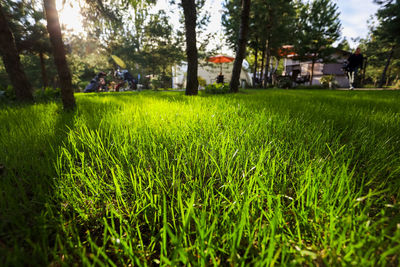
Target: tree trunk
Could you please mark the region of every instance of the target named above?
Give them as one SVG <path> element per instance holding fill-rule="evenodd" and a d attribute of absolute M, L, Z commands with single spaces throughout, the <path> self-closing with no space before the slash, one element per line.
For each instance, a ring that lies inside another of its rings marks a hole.
<path fill-rule="evenodd" d="M 238 43 L 237 47 L 237 51 L 233 68 L 231 81 L 230 82 L 230 92 L 238 92 L 239 82 L 242 65 L 246 50 L 247 36 L 249 21 L 250 6 L 251 0 L 242 0 L 241 22 L 240 26 Z"/>
<path fill-rule="evenodd" d="M 385 86 L 389 86 L 390 79 L 391 73 L 392 68 L 390 66 L 388 69 L 388 74 L 386 78 L 386 81 Z"/>
<path fill-rule="evenodd" d="M 395 46 L 393 45 L 389 54 L 388 58 L 386 62 L 386 64 L 382 74 L 381 79 L 378 86 L 380 87 L 378 88 L 382 88 L 385 81 L 386 73 L 388 68 L 390 64 L 391 59 L 393 55 Z"/>
<path fill-rule="evenodd" d="M 73 109 L 76 105 L 75 103 L 74 92 L 72 87 L 71 76 L 66 59 L 66 54 L 62 38 L 61 30 L 59 22 L 58 13 L 56 7 L 55 0 L 44 0 L 44 6 L 47 22 L 47 27 L 49 34 L 53 50 L 54 59 L 58 74 L 60 82 L 61 91 L 61 95 L 64 109 Z"/>
<path fill-rule="evenodd" d="M 47 88 L 48 86 L 48 82 L 46 69 L 45 67 L 44 56 L 43 52 L 39 52 L 40 63 L 41 67 L 42 80 L 43 90 Z"/>
<path fill-rule="evenodd" d="M 258 39 L 256 39 L 256 46 L 254 55 L 255 55 L 254 67 L 253 78 L 253 88 L 256 88 L 256 83 L 257 71 L 258 61 L 257 63 L 258 59 Z"/>
<path fill-rule="evenodd" d="M 0 2 L 0 50 L 3 60 L 4 65 L 9 77 L 15 92 L 18 101 L 24 101 L 29 102 L 33 101 L 33 94 L 31 85 L 26 75 L 20 62 L 20 58 L 16 47 L 14 38 L 12 33 L 10 29 L 5 15 L 3 12 L 3 8 Z"/>
<path fill-rule="evenodd" d="M 182 0 L 182 5 L 184 12 L 185 25 L 186 39 L 186 51 L 188 64 L 187 77 L 187 82 L 185 94 L 188 95 L 198 95 L 198 80 L 197 76 L 198 72 L 198 53 L 196 43 L 196 9 L 195 0 Z"/>
<path fill-rule="evenodd" d="M 264 69 L 265 55 L 265 49 L 266 45 L 265 45 L 263 50 L 262 53 L 262 57 L 261 68 L 260 75 L 261 87 L 263 83 L 264 83 L 263 80 Z"/>
<path fill-rule="evenodd" d="M 277 83 L 277 77 L 276 73 L 279 66 L 279 63 L 280 59 L 279 58 L 275 58 L 276 60 L 274 71 L 272 74 L 272 84 L 274 87 Z"/>
<path fill-rule="evenodd" d="M 266 88 L 267 88 L 269 79 L 269 72 L 270 60 L 271 56 L 269 55 L 271 55 L 269 47 L 269 41 L 267 40 L 266 52 L 267 56 L 266 60 L 264 78 L 264 83 L 263 87 Z"/>
<path fill-rule="evenodd" d="M 364 87 L 365 77 L 366 72 L 366 68 L 368 64 L 368 58 L 366 57 L 365 56 L 363 69 L 361 81 L 360 82 L 360 86 L 363 87 Z"/>
<path fill-rule="evenodd" d="M 314 68 L 315 62 L 313 58 L 311 68 L 310 83 L 309 82 L 310 86 L 312 85 L 314 70 Z"/>

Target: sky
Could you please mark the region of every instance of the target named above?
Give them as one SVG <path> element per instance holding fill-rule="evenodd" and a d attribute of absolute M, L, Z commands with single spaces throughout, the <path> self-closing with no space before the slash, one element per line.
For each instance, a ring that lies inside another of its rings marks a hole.
<path fill-rule="evenodd" d="M 351 48 L 355 48 L 358 44 L 351 39 L 358 37 L 365 38 L 368 32 L 367 21 L 371 15 L 375 14 L 378 8 L 378 5 L 374 4 L 372 0 L 331 0 L 338 5 L 338 10 L 340 13 L 340 18 L 342 25 L 342 38 L 345 37 L 350 44 Z M 62 10 L 59 10 L 60 21 L 68 27 L 76 31 L 82 32 L 82 22 L 77 1 L 72 0 L 66 2 L 71 4 L 66 4 Z M 223 39 L 222 33 L 221 18 L 222 6 L 223 0 L 206 0 L 206 4 L 205 9 L 211 13 L 211 20 L 208 28 L 210 32 L 217 34 L 218 39 Z M 154 10 L 159 9 L 163 9 L 172 13 L 171 18 L 171 22 L 174 26 L 179 24 L 178 14 L 173 8 L 168 5 L 168 0 L 159 0 Z M 225 47 L 222 52 L 227 53 L 232 55 L 232 51 Z M 62 0 L 56 0 L 58 9 L 61 7 Z"/>
<path fill-rule="evenodd" d="M 368 32 L 367 20 L 373 15 L 375 14 L 379 7 L 376 3 L 375 5 L 372 0 L 337 0 L 333 1 L 338 5 L 338 10 L 340 13 L 339 17 L 341 21 L 342 25 L 342 36 L 346 37 L 349 42 L 351 47 L 354 48 L 358 44 L 350 39 L 358 37 L 364 38 L 367 36 Z"/>

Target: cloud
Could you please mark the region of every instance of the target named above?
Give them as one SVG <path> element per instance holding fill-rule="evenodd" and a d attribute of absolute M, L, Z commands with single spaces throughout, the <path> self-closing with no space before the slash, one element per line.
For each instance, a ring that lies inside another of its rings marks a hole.
<path fill-rule="evenodd" d="M 371 16 L 375 14 L 379 6 L 374 4 L 372 0 L 367 1 L 365 0 L 338 0 L 334 2 L 338 5 L 338 9 L 340 13 L 340 18 L 342 25 L 342 35 L 352 44 L 351 38 L 362 37 L 366 37 L 368 33 L 368 29 L 367 20 L 369 20 Z"/>

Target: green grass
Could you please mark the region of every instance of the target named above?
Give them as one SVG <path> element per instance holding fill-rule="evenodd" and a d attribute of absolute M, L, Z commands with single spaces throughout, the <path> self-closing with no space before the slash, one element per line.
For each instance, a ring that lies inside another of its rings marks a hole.
<path fill-rule="evenodd" d="M 101 266 L 142 265 L 254 265 L 258 266 L 291 265 L 314 265 L 398 266 L 400 250 L 400 92 L 393 91 L 263 90 L 248 90 L 234 95 L 186 97 L 182 92 L 142 92 L 91 94 L 76 94 L 78 109 L 72 113 L 62 112 L 59 102 L 21 106 L 4 105 L 0 107 L 0 262 L 4 265 L 97 265 Z"/>

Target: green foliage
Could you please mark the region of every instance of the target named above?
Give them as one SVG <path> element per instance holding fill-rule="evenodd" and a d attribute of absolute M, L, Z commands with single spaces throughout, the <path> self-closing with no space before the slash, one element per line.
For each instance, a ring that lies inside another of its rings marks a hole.
<path fill-rule="evenodd" d="M 336 83 L 335 75 L 325 75 L 321 77 L 320 81 L 321 85 L 325 88 L 334 88 L 338 86 Z"/>
<path fill-rule="evenodd" d="M 338 6 L 330 0 L 317 0 L 303 4 L 302 4 L 299 10 L 297 26 L 294 38 L 295 46 L 295 50 L 300 60 L 312 61 L 314 64 L 317 60 L 321 60 L 324 62 L 329 62 L 334 60 L 331 57 L 335 50 L 332 45 L 340 37 L 341 24 L 339 18 Z M 311 71 L 311 76 L 313 76 L 313 68 Z"/>
<path fill-rule="evenodd" d="M 198 75 L 198 80 L 199 86 L 204 87 L 206 86 L 206 81 L 203 77 L 199 76 Z"/>
<path fill-rule="evenodd" d="M 400 89 L 400 80 L 398 80 L 394 83 L 393 88 L 396 89 Z"/>
<path fill-rule="evenodd" d="M 47 87 L 43 90 L 40 89 L 35 91 L 34 94 L 35 101 L 41 102 L 52 101 L 60 99 L 61 95 L 61 91 L 60 88 L 55 89 Z"/>
<path fill-rule="evenodd" d="M 0 100 L 3 101 L 14 101 L 16 99 L 15 90 L 14 90 L 12 85 L 8 85 L 7 87 L 3 88 L 2 89 L 4 90 L 0 90 L 2 92 L 1 95 Z"/>
<path fill-rule="evenodd" d="M 265 1 L 261 0 L 252 0 L 251 5 L 248 40 L 248 51 L 246 59 L 250 65 L 251 72 L 254 72 L 254 68 L 257 67 L 257 72 L 261 72 L 260 68 L 261 63 L 268 55 L 273 56 L 278 61 L 281 57 L 279 51 L 282 45 L 292 43 L 293 30 L 295 27 L 295 5 L 294 1 L 278 0 Z M 226 40 L 231 48 L 235 50 L 239 34 L 240 12 L 241 1 L 233 0 L 225 1 L 224 6 L 225 9 L 222 18 L 222 22 L 225 32 Z M 254 54 L 257 54 L 258 60 L 256 65 Z M 261 58 L 264 54 L 264 59 Z"/>
<path fill-rule="evenodd" d="M 291 79 L 289 78 L 291 77 L 282 76 L 277 78 L 277 83 L 276 85 L 278 88 L 282 88 L 286 89 L 291 88 L 293 83 Z"/>
<path fill-rule="evenodd" d="M 385 42 L 394 43 L 400 46 L 400 38 L 399 34 L 400 30 L 400 1 L 396 0 L 376 0 L 374 1 L 381 5 L 381 7 L 377 13 L 377 17 L 379 21 L 379 25 L 375 30 L 375 35 L 379 35 Z"/>
<path fill-rule="evenodd" d="M 386 31 L 385 27 L 382 26 L 382 18 L 378 16 L 377 21 L 379 21 L 377 25 L 370 22 L 369 29 L 370 27 L 370 33 L 366 39 L 360 39 L 360 45 L 362 52 L 366 58 L 366 68 L 365 83 L 373 84 L 374 87 L 377 87 L 379 82 L 384 78 L 383 83 L 389 85 L 396 81 L 398 73 L 400 72 L 400 46 L 396 46 L 393 37 L 390 37 Z M 385 68 L 387 64 L 387 69 Z"/>
<path fill-rule="evenodd" d="M 159 76 L 151 77 L 150 82 L 152 89 L 157 89 L 162 88 L 166 89 L 170 87 L 172 82 L 172 77 L 167 75 L 161 75 Z"/>
<path fill-rule="evenodd" d="M 345 36 L 342 41 L 337 45 L 337 48 L 345 51 L 350 52 L 351 50 L 350 44 L 349 43 L 346 38 Z"/>
<path fill-rule="evenodd" d="M 225 83 L 214 83 L 205 86 L 205 92 L 208 94 L 226 94 L 230 92 L 229 84 Z"/>

